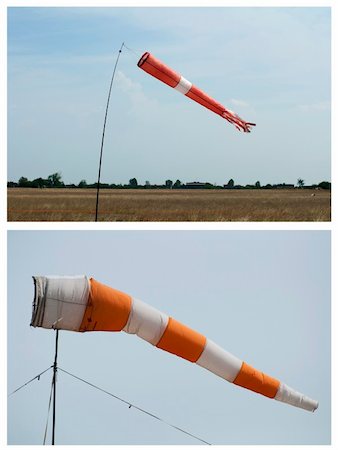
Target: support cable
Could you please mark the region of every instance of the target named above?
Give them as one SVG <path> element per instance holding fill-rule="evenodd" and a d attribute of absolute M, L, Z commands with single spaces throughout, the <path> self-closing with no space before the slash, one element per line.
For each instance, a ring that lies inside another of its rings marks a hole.
<path fill-rule="evenodd" d="M 52 435 L 52 445 L 55 445 L 55 428 L 56 408 L 56 388 L 57 374 L 58 366 L 57 368 L 58 347 L 58 343 L 59 331 L 60 330 L 56 329 L 55 351 L 55 354 L 53 368 L 53 377 L 52 381 L 53 393 L 53 414 Z"/>
<path fill-rule="evenodd" d="M 9 394 L 8 393 L 8 397 L 9 397 L 20 390 L 24 387 L 31 383 L 33 381 L 37 379 L 38 380 L 40 379 L 41 375 L 42 375 L 51 369 L 54 366 L 50 366 L 45 370 L 37 375 L 33 378 L 28 381 L 19 387 Z"/>
<path fill-rule="evenodd" d="M 153 414 L 146 410 L 137 406 L 130 402 L 125 400 L 118 396 L 87 381 L 82 378 L 75 375 L 59 367 L 59 370 L 80 381 L 118 400 L 126 404 L 131 408 L 132 407 L 143 413 L 148 415 L 156 419 L 177 430 L 203 443 L 208 445 L 212 445 L 212 444 L 183 429 L 172 424 L 154 414 Z"/>
<path fill-rule="evenodd" d="M 48 407 L 46 423 L 45 430 L 44 434 L 43 445 L 46 445 L 46 441 L 48 428 L 49 418 L 50 413 L 51 403 L 53 392 L 54 382 L 54 378 L 52 381 L 50 394 Z"/>
<path fill-rule="evenodd" d="M 96 199 L 96 203 L 95 222 L 99 221 L 98 220 L 98 214 L 99 196 L 100 182 L 101 172 L 102 160 L 104 141 L 106 125 L 107 118 L 110 100 L 112 88 L 113 83 L 117 66 L 122 50 L 123 46 L 124 48 L 124 43 L 122 43 L 117 57 L 113 71 L 109 89 L 107 101 L 105 114 L 104 121 L 102 136 L 100 153 L 99 166 L 98 177 L 97 188 Z"/>
<path fill-rule="evenodd" d="M 129 47 L 125 44 L 124 43 L 124 47 L 128 50 L 133 53 L 134 53 L 139 59 L 142 53 L 142 50 L 137 49 L 137 51 Z"/>

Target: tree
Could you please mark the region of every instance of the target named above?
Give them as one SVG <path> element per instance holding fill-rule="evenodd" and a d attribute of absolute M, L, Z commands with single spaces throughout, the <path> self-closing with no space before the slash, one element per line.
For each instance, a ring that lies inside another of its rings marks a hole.
<path fill-rule="evenodd" d="M 171 189 L 173 185 L 173 184 L 172 180 L 166 180 L 165 184 L 166 186 L 166 188 Z"/>
<path fill-rule="evenodd" d="M 41 178 L 34 179 L 32 182 L 32 187 L 37 188 L 42 188 L 47 186 L 48 185 L 48 181 L 47 180 L 40 177 Z"/>
<path fill-rule="evenodd" d="M 261 185 L 259 181 L 258 180 L 255 184 L 255 187 L 259 189 L 260 187 L 261 189 Z"/>
<path fill-rule="evenodd" d="M 229 188 L 233 188 L 234 186 L 234 181 L 235 180 L 231 179 L 228 181 L 227 187 Z"/>
<path fill-rule="evenodd" d="M 173 188 L 180 188 L 181 186 L 181 181 L 180 180 L 176 180 L 174 184 L 173 183 Z"/>
<path fill-rule="evenodd" d="M 18 182 L 20 188 L 21 187 L 29 187 L 31 183 L 26 177 L 21 177 Z"/>
<path fill-rule="evenodd" d="M 62 178 L 61 173 L 57 172 L 57 173 L 52 174 L 48 176 L 48 183 L 50 187 L 59 187 L 64 186 L 64 184 L 61 180 Z"/>
<path fill-rule="evenodd" d="M 87 184 L 86 179 L 85 181 L 84 179 L 80 181 L 78 185 L 79 188 L 86 188 L 87 186 Z"/>
<path fill-rule="evenodd" d="M 215 185 L 212 184 L 208 182 L 206 182 L 204 187 L 206 188 L 204 189 L 211 189 L 215 188 Z"/>
<path fill-rule="evenodd" d="M 129 180 L 129 186 L 133 188 L 136 188 L 138 185 L 137 179 L 135 178 L 133 178 Z"/>
<path fill-rule="evenodd" d="M 331 189 L 331 183 L 327 181 L 323 181 L 319 183 L 318 186 L 319 188 L 326 189 Z"/>
<path fill-rule="evenodd" d="M 305 183 L 303 179 L 299 178 L 297 181 L 297 184 L 299 188 L 303 188 Z"/>

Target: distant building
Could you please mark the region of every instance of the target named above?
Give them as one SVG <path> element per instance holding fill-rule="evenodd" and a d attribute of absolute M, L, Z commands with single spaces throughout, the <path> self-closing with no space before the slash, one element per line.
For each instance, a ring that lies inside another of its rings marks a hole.
<path fill-rule="evenodd" d="M 273 188 L 280 189 L 293 189 L 295 187 L 294 184 L 289 184 L 283 183 L 281 184 L 277 184 L 273 185 Z"/>
<path fill-rule="evenodd" d="M 188 189 L 203 189 L 207 187 L 206 183 L 198 182 L 189 182 L 185 184 L 185 187 Z"/>

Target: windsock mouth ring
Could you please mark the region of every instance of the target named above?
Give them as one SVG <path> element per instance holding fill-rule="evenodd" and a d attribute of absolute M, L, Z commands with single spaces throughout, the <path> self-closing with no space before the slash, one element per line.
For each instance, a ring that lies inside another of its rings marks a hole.
<path fill-rule="evenodd" d="M 34 297 L 33 301 L 32 308 L 31 326 L 38 327 L 42 325 L 45 306 L 45 294 L 44 296 L 45 288 L 45 277 L 37 276 L 33 276 L 34 286 Z"/>
<path fill-rule="evenodd" d="M 141 57 L 137 64 L 138 67 L 141 67 L 145 62 L 148 58 L 150 54 L 149 52 L 145 52 Z"/>
<path fill-rule="evenodd" d="M 90 288 L 90 284 L 87 276 L 33 276 L 35 291 L 32 310 L 31 326 L 52 329 L 66 329 L 72 331 L 78 331 L 80 327 L 88 303 Z"/>

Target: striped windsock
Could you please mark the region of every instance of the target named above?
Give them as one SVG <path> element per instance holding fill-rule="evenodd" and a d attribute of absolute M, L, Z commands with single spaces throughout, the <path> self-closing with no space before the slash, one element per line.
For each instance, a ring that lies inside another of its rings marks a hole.
<path fill-rule="evenodd" d="M 143 54 L 138 63 L 138 67 L 159 80 L 182 93 L 186 96 L 219 115 L 235 126 L 239 131 L 250 132 L 252 127 L 256 124 L 247 122 L 215 100 L 178 73 L 167 66 L 148 52 Z"/>
<path fill-rule="evenodd" d="M 230 382 L 270 398 L 310 411 L 317 410 L 318 402 L 307 397 L 274 378 L 256 369 L 223 349 L 206 337 L 145 303 L 124 293 L 100 283 L 93 278 L 89 279 L 85 276 L 68 277 L 50 276 L 34 276 L 35 292 L 31 325 L 37 327 L 60 329 L 82 332 L 91 331 L 124 331 L 131 334 L 135 334 L 158 348 L 174 354 L 199 365 Z"/>

